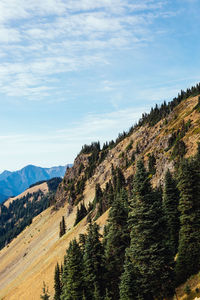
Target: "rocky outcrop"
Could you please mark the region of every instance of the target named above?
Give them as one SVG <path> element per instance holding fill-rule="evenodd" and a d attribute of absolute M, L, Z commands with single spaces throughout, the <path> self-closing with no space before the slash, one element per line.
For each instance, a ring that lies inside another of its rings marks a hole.
<path fill-rule="evenodd" d="M 76 183 L 78 180 L 83 173 L 83 169 L 88 165 L 88 155 L 84 154 L 79 154 L 76 158 L 72 167 L 67 169 L 65 174 L 63 180 L 59 186 L 56 193 L 55 200 L 56 200 L 57 206 L 62 206 L 67 200 L 70 204 L 71 201 L 70 200 L 69 190 L 68 192 L 67 187 L 68 182 L 74 180 Z"/>
<path fill-rule="evenodd" d="M 157 172 L 152 177 L 151 181 L 154 186 L 163 185 L 165 174 L 168 169 L 173 172 L 176 159 L 172 159 L 173 146 L 169 148 L 169 140 L 172 135 L 172 133 L 180 129 L 183 122 L 187 123 L 190 118 L 190 120 L 192 125 L 181 139 L 184 140 L 186 147 L 186 156 L 195 154 L 196 148 L 196 144 L 200 137 L 199 122 L 199 112 L 194 110 L 194 108 L 198 101 L 197 96 L 184 101 L 178 106 L 165 118 L 152 127 L 146 125 L 135 128 L 131 135 L 125 138 L 113 148 L 109 150 L 106 156 L 102 162 L 97 164 L 93 174 L 86 182 L 86 189 L 95 189 L 95 185 L 98 183 L 103 187 L 111 178 L 111 172 L 112 166 L 115 168 L 120 167 L 122 170 L 126 179 L 130 180 L 135 171 L 136 163 L 138 159 L 144 159 L 146 168 L 148 168 L 148 158 L 150 155 L 154 155 L 156 162 L 155 168 Z M 73 167 L 67 170 L 63 180 L 58 189 L 56 195 L 56 199 L 57 203 L 63 203 L 67 201 L 70 203 L 69 193 L 66 190 L 67 181 L 74 180 L 75 184 L 84 175 L 84 171 L 88 165 L 88 157 L 92 154 L 79 154 L 75 160 Z M 131 161 L 134 153 L 135 160 Z M 126 161 L 129 163 L 127 167 Z"/>

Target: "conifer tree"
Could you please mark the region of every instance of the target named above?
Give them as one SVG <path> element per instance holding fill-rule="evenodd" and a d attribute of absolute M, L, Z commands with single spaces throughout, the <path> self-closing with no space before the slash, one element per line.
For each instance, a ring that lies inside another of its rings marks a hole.
<path fill-rule="evenodd" d="M 85 295 L 87 300 L 93 300 L 94 290 L 96 284 L 96 288 L 100 291 L 101 295 L 102 296 L 104 292 L 103 275 L 104 271 L 103 264 L 103 249 L 102 245 L 100 241 L 99 227 L 95 222 L 94 224 L 90 223 L 89 225 L 87 238 L 86 239 L 84 253 L 83 257 L 84 269 L 83 273 L 84 277 L 85 285 Z"/>
<path fill-rule="evenodd" d="M 62 222 L 60 222 L 60 226 L 59 224 L 60 228 L 59 233 L 59 237 L 62 237 Z"/>
<path fill-rule="evenodd" d="M 98 284 L 95 284 L 94 287 L 94 293 L 93 300 L 101 300 L 102 298 L 100 295 L 100 290 L 99 292 Z"/>
<path fill-rule="evenodd" d="M 102 198 L 103 194 L 101 188 L 99 184 L 96 184 L 95 191 L 95 193 L 94 204 L 99 203 L 99 202 Z"/>
<path fill-rule="evenodd" d="M 60 272 L 59 264 L 57 262 L 56 268 L 55 266 L 54 282 L 54 288 L 55 292 L 54 296 L 54 300 L 60 300 L 61 293 L 62 291 L 61 287 Z"/>
<path fill-rule="evenodd" d="M 134 272 L 135 272 L 134 268 L 134 264 L 133 259 L 131 262 L 130 252 L 130 248 L 127 248 L 126 251 L 124 266 L 124 270 L 121 277 L 120 286 L 120 300 L 132 300 L 137 298 L 137 293 L 136 278 Z"/>
<path fill-rule="evenodd" d="M 65 280 L 63 283 L 62 293 L 61 296 L 61 300 L 82 300 L 83 290 L 83 278 L 82 273 L 83 269 L 82 260 L 82 253 L 80 248 L 76 240 L 74 238 L 74 240 L 70 242 L 69 248 L 67 249 L 67 253 L 65 261 L 64 269 L 64 273 L 66 275 Z M 66 274 L 65 271 L 65 270 L 66 268 Z"/>
<path fill-rule="evenodd" d="M 149 179 L 148 174 L 145 169 L 142 161 L 137 162 L 137 169 L 134 180 L 133 197 L 130 202 L 129 224 L 131 232 L 130 237 L 131 237 L 130 250 L 130 259 L 133 263 L 136 276 L 137 293 L 139 298 L 144 299 L 162 298 L 173 292 L 173 288 L 172 284 L 173 280 L 172 268 L 174 263 L 174 259 L 169 247 L 166 243 L 166 235 L 167 230 L 164 216 L 162 208 L 162 200 L 157 192 L 155 193 L 152 188 Z"/>
<path fill-rule="evenodd" d="M 77 212 L 75 221 L 74 226 L 80 222 L 87 214 L 87 210 L 84 203 L 82 203 L 81 202 L 80 207 L 81 208 L 77 207 Z"/>
<path fill-rule="evenodd" d="M 179 192 L 176 183 L 171 174 L 169 170 L 166 173 L 165 177 L 165 181 L 163 197 L 163 203 L 165 215 L 167 220 L 168 232 L 168 241 L 170 242 L 172 251 L 174 255 L 177 253 L 178 248 L 179 232 L 180 226 L 178 206 L 179 202 Z"/>
<path fill-rule="evenodd" d="M 46 285 L 44 281 L 43 284 L 43 295 L 40 295 L 40 298 L 44 300 L 49 300 L 50 296 L 48 291 L 48 287 Z"/>
<path fill-rule="evenodd" d="M 82 251 L 83 252 L 85 248 L 86 239 L 87 235 L 85 234 L 79 234 L 79 245 Z"/>
<path fill-rule="evenodd" d="M 118 167 L 116 170 L 116 186 L 114 186 L 115 189 L 117 193 L 119 193 L 121 189 L 125 187 L 125 178 L 121 169 Z"/>
<path fill-rule="evenodd" d="M 149 173 L 153 175 L 156 173 L 156 167 L 155 169 L 156 161 L 154 154 L 153 154 L 149 156 L 148 163 Z"/>
<path fill-rule="evenodd" d="M 128 222 L 127 224 L 128 216 L 128 208 L 127 204 L 128 198 L 126 190 L 121 190 L 121 192 L 115 199 L 109 213 L 108 225 L 108 229 L 105 238 L 105 253 L 107 276 L 106 281 L 107 279 L 107 284 L 110 295 L 112 299 L 119 299 L 119 289 L 120 277 L 122 273 L 123 269 L 125 250 L 129 245 L 129 241 Z"/>
<path fill-rule="evenodd" d="M 188 277 L 197 272 L 200 268 L 200 206 L 200 169 L 199 165 L 198 154 L 195 160 L 194 158 L 183 161 L 179 170 L 179 178 L 178 187 L 180 191 L 180 196 L 179 209 L 181 214 L 180 219 L 181 226 L 180 230 L 179 241 L 178 255 L 176 267 L 177 284 L 184 282 Z"/>
<path fill-rule="evenodd" d="M 66 226 L 64 216 L 62 216 L 62 219 L 60 223 L 60 228 L 59 237 L 62 237 L 66 232 Z"/>
<path fill-rule="evenodd" d="M 63 264 L 61 262 L 60 273 L 62 277 L 63 271 Z"/>
<path fill-rule="evenodd" d="M 110 181 L 106 183 L 106 187 L 105 191 L 107 199 L 108 205 L 111 206 L 113 202 L 114 198 L 114 193 L 113 186 L 111 180 Z"/>
<path fill-rule="evenodd" d="M 63 266 L 61 265 L 63 269 L 61 276 L 61 283 L 62 291 L 61 295 L 62 295 L 64 290 L 63 287 L 65 286 L 66 288 L 67 280 L 67 273 L 68 275 L 67 266 L 67 257 L 65 254 L 64 258 L 64 262 Z"/>
<path fill-rule="evenodd" d="M 106 292 L 104 300 L 112 300 L 110 296 L 109 295 L 108 289 L 106 289 Z"/>
<path fill-rule="evenodd" d="M 66 226 L 64 216 L 62 216 L 62 224 L 63 234 L 67 233 L 66 232 Z"/>

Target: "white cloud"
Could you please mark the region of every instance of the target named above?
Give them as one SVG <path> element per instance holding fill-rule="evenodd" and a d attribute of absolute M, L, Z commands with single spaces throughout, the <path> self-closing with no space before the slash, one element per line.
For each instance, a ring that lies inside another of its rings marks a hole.
<path fill-rule="evenodd" d="M 64 73 L 73 72 L 77 72 L 83 69 L 89 70 L 92 66 L 96 66 L 109 63 L 108 58 L 113 49 L 132 48 L 143 43 L 151 41 L 155 31 L 151 30 L 150 26 L 154 19 L 161 15 L 165 1 L 150 1 L 144 0 L 143 2 L 139 1 L 132 2 L 128 0 L 70 0 L 66 1 L 62 0 L 1 0 L 0 5 L 0 40 L 1 44 L 0 65 L 0 82 L 1 92 L 9 96 L 15 95 L 18 97 L 22 96 L 32 99 L 37 93 L 41 92 L 43 97 L 49 97 L 48 90 L 56 93 L 56 85 L 52 85 L 53 80 L 57 81 L 58 76 Z"/>
<path fill-rule="evenodd" d="M 53 132 L 45 132 L 38 135 L 31 134 L 3 135 L 0 136 L 0 141 L 6 141 L 9 145 L 20 144 L 22 148 L 24 144 L 36 144 L 41 145 L 41 142 L 45 144 L 49 143 L 53 145 L 55 142 L 59 144 L 64 143 L 69 146 L 71 142 L 79 143 L 80 148 L 83 143 L 87 142 L 92 142 L 93 139 L 98 140 L 100 136 L 99 133 L 101 133 L 104 138 L 100 141 L 107 141 L 104 139 L 110 140 L 117 137 L 118 133 L 128 128 L 135 124 L 141 116 L 144 111 L 147 111 L 147 108 L 143 107 L 136 108 L 138 109 L 129 108 L 108 113 L 104 114 L 94 114 L 90 113 L 84 118 L 78 122 L 72 123 L 70 128 L 57 130 Z M 45 150 L 48 151 L 48 146 Z"/>

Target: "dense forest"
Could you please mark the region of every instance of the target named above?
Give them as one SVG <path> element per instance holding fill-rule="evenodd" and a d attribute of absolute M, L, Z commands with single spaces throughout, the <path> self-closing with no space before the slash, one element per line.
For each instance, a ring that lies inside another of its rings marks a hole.
<path fill-rule="evenodd" d="M 59 184 L 63 180 L 60 178 L 54 178 L 46 181 L 48 186 L 49 192 L 45 195 L 42 191 L 38 190 L 39 191 L 32 193 L 34 194 L 27 193 L 27 195 L 10 203 L 7 208 L 4 204 L 0 204 L 0 249 L 11 242 L 11 240 L 15 237 L 27 226 L 31 224 L 33 218 L 39 214 L 46 209 L 49 205 L 53 203 L 55 192 Z M 41 183 L 45 181 L 42 181 L 30 186 L 32 187 Z"/>
<path fill-rule="evenodd" d="M 200 269 L 200 155 L 200 145 L 198 145 L 198 151 L 195 157 L 181 160 L 175 174 L 171 174 L 169 170 L 166 172 L 164 188 L 153 188 L 150 182 L 150 171 L 146 170 L 142 160 L 137 161 L 137 169 L 130 187 L 124 184 L 124 179 L 119 170 L 113 170 L 113 177 L 104 192 L 97 184 L 95 197 L 89 212 L 84 211 L 83 218 L 87 213 L 88 225 L 87 234 L 80 235 L 78 240 L 71 240 L 62 264 L 55 265 L 55 272 L 54 276 L 55 300 L 101 300 L 162 299 L 173 295 L 177 286 L 184 282 L 193 274 L 197 273 Z M 108 221 L 102 236 L 99 232 L 99 226 L 95 223 L 94 210 L 97 218 L 104 211 L 110 206 Z M 42 299 L 48 299 L 48 291 L 43 289 Z"/>

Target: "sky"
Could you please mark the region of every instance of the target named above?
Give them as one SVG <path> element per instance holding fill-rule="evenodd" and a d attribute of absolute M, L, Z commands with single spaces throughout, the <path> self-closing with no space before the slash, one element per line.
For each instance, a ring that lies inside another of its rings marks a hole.
<path fill-rule="evenodd" d="M 200 81 L 200 17 L 200 0 L 50 0 L 0 0 L 0 172 L 6 169 L 13 171 L 30 164 L 47 167 L 72 163 L 82 146 L 98 140 L 102 143 L 116 138 L 118 134 L 136 123 L 143 112 L 147 112 L 156 104 L 172 100 L 180 90 L 194 85 Z"/>

